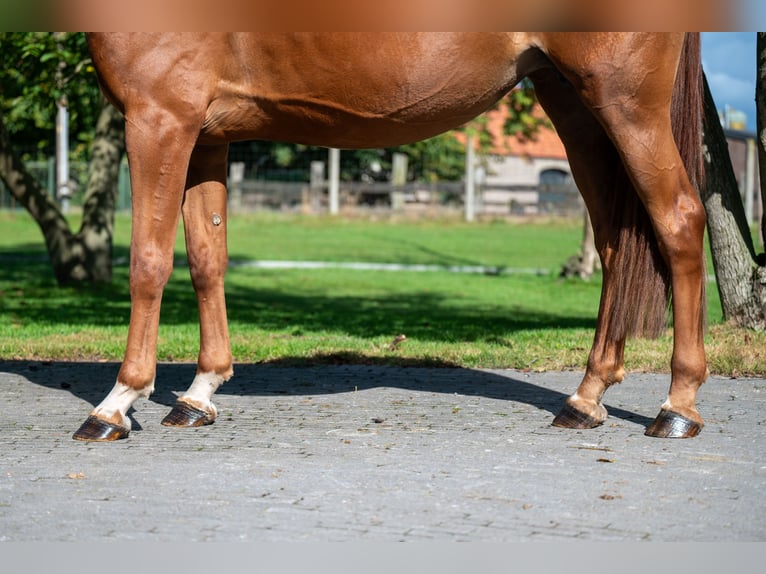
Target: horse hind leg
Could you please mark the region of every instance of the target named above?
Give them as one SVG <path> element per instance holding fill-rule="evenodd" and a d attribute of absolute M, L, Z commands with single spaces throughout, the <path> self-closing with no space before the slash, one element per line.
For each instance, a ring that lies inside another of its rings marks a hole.
<path fill-rule="evenodd" d="M 224 277 L 227 265 L 226 189 L 225 184 L 226 173 L 227 145 L 217 146 L 197 146 L 192 155 L 182 209 L 190 274 L 198 302 L 200 325 L 200 347 L 195 378 L 187 391 L 179 397 L 171 412 L 161 421 L 164 426 L 195 427 L 213 423 L 218 413 L 211 399 L 216 390 L 233 375 L 224 292 Z"/>
<path fill-rule="evenodd" d="M 572 87 L 552 67 L 536 71 L 532 76 L 538 98 L 556 127 L 558 133 L 565 145 L 573 175 L 590 214 L 597 249 L 602 265 L 602 291 L 596 329 L 584 376 L 575 393 L 568 398 L 565 405 L 552 424 L 558 427 L 580 429 L 597 427 L 607 419 L 608 413 L 602 402 L 604 394 L 609 387 L 622 381 L 624 377 L 624 350 L 627 331 L 624 321 L 615 321 L 614 317 L 625 317 L 627 297 L 621 295 L 621 272 L 625 264 L 618 256 L 618 246 L 623 226 L 614 213 L 621 214 L 624 204 L 617 205 L 618 194 L 625 185 L 626 180 L 619 156 L 605 131 L 579 99 Z"/>
<path fill-rule="evenodd" d="M 658 336 L 666 325 L 669 288 L 667 270 L 654 243 L 650 222 L 632 185 L 613 145 L 604 139 L 606 134 L 599 137 L 603 145 L 598 145 L 600 162 L 578 158 L 578 166 L 588 165 L 588 175 L 585 179 L 594 185 L 585 186 L 584 196 L 589 207 L 603 272 L 602 290 L 596 330 L 583 381 L 554 421 L 555 426 L 586 428 L 603 423 L 607 414 L 602 402 L 605 391 L 611 386 L 622 381 L 625 375 L 624 358 L 626 339 L 630 336 Z M 582 148 L 593 151 L 593 147 Z"/>
<path fill-rule="evenodd" d="M 598 117 L 620 154 L 627 173 L 651 223 L 652 236 L 669 273 L 672 292 L 673 332 L 674 338 L 671 365 L 671 383 L 667 399 L 656 419 L 646 430 L 648 436 L 675 438 L 693 437 L 702 429 L 703 421 L 696 408 L 697 391 L 708 376 L 703 339 L 704 307 L 704 257 L 703 242 L 705 223 L 705 212 L 684 165 L 692 166 L 692 150 L 686 161 L 681 157 L 668 113 L 660 113 L 657 103 L 670 100 L 676 64 L 672 50 L 659 39 L 656 46 L 649 42 L 644 42 L 644 61 L 651 62 L 653 73 L 640 77 L 643 81 L 636 83 L 636 77 L 625 70 L 625 76 L 591 77 L 589 81 L 599 84 L 582 90 L 583 98 Z M 685 110 L 686 118 L 681 127 L 695 128 L 696 107 Z M 698 150 L 697 138 L 689 136 L 694 150 Z"/>

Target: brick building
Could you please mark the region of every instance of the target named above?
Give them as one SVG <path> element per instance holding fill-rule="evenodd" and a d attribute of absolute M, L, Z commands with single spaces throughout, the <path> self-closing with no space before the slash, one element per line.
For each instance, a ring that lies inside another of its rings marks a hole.
<path fill-rule="evenodd" d="M 577 210 L 579 198 L 563 144 L 552 127 L 541 127 L 533 139 L 525 140 L 502 136 L 503 109 L 489 113 L 489 130 L 496 134 L 496 144 L 484 166 L 481 197 L 483 213 L 519 213 L 570 212 Z M 756 134 L 742 130 L 725 129 L 732 164 L 749 223 L 754 224 L 761 220 L 763 211 L 758 164 Z"/>
<path fill-rule="evenodd" d="M 501 135 L 505 112 L 504 108 L 488 113 L 488 130 L 495 135 L 495 146 L 483 165 L 484 174 L 481 178 L 481 191 L 482 212 L 490 214 L 515 213 L 523 214 L 538 213 L 579 213 L 583 206 L 573 179 L 563 144 L 552 127 L 541 126 L 531 140 Z M 543 117 L 542 109 L 538 109 L 538 114 Z"/>

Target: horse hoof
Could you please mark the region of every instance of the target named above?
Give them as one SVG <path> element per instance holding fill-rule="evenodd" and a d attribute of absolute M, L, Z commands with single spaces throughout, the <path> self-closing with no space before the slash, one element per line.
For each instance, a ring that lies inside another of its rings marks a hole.
<path fill-rule="evenodd" d="M 83 441 L 100 442 L 113 441 L 127 437 L 129 433 L 129 429 L 102 420 L 91 414 L 81 426 L 73 435 L 73 439 Z"/>
<path fill-rule="evenodd" d="M 552 426 L 563 428 L 578 429 L 590 429 L 603 424 L 603 422 L 574 408 L 570 404 L 566 404 L 560 413 L 553 419 Z"/>
<path fill-rule="evenodd" d="M 697 436 L 704 425 L 672 411 L 665 410 L 661 410 L 657 417 L 645 431 L 646 436 L 661 438 L 691 438 Z"/>
<path fill-rule="evenodd" d="M 214 417 L 204 411 L 191 406 L 188 403 L 178 400 L 169 414 L 162 420 L 161 424 L 165 426 L 180 427 L 198 427 L 214 423 Z"/>

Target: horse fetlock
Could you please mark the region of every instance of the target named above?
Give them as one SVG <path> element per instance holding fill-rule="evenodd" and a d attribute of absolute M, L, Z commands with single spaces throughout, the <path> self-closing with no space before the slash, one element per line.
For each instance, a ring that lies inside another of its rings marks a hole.
<path fill-rule="evenodd" d="M 600 399 L 603 393 L 599 396 L 599 400 L 596 401 L 584 398 L 576 393 L 567 399 L 567 404 L 597 421 L 601 424 L 607 419 L 608 415 L 607 410 Z"/>
<path fill-rule="evenodd" d="M 138 398 L 142 398 L 147 399 L 154 393 L 155 388 L 154 379 L 151 383 L 141 388 L 135 389 Z"/>
<path fill-rule="evenodd" d="M 701 424 L 702 420 L 696 408 L 697 395 L 700 388 L 708 376 L 709 372 L 704 362 L 702 368 L 692 369 L 681 369 L 677 367 L 677 362 L 674 362 L 673 378 L 671 383 L 669 392 L 666 401 L 662 406 L 662 410 L 677 413 L 686 418 Z"/>
<path fill-rule="evenodd" d="M 89 416 L 100 420 L 107 424 L 123 428 L 130 432 L 132 425 L 130 419 L 125 413 L 118 411 L 110 411 L 101 407 L 97 407 L 92 410 Z"/>
<path fill-rule="evenodd" d="M 131 390 L 136 393 L 136 398 L 147 398 L 154 392 L 156 372 L 154 363 L 147 365 L 140 361 L 126 359 L 121 366 L 117 378 L 117 385 Z"/>
<path fill-rule="evenodd" d="M 625 374 L 625 369 L 621 362 L 618 364 L 604 364 L 598 363 L 591 357 L 588 362 L 587 369 L 583 382 L 589 389 L 599 389 L 602 395 L 607 388 L 615 384 L 619 384 L 624 380 Z"/>
<path fill-rule="evenodd" d="M 166 426 L 189 427 L 201 426 L 213 423 L 217 417 L 217 410 L 211 399 L 215 392 L 226 380 L 224 376 L 213 372 L 203 372 L 197 374 L 188 390 L 178 399 L 172 411 L 163 419 L 162 424 Z"/>
<path fill-rule="evenodd" d="M 687 401 L 674 400 L 670 395 L 661 407 L 662 411 L 675 413 L 685 418 L 695 422 L 701 425 L 705 423 L 697 410 L 693 401 L 690 405 Z"/>
<path fill-rule="evenodd" d="M 104 400 L 91 412 L 91 416 L 95 417 L 110 424 L 116 425 L 125 428 L 129 431 L 131 427 L 130 419 L 127 416 L 127 412 L 138 398 L 146 398 L 152 393 L 154 386 L 154 382 L 139 389 L 132 387 L 118 381 Z"/>
<path fill-rule="evenodd" d="M 211 400 L 199 401 L 195 400 L 192 398 L 185 395 L 178 398 L 178 402 L 183 403 L 195 409 L 205 413 L 206 417 L 212 422 L 216 418 L 218 413 L 215 405 Z"/>
<path fill-rule="evenodd" d="M 196 375 L 191 385 L 182 398 L 185 402 L 205 408 L 208 404 L 212 406 L 211 399 L 214 394 L 217 390 L 228 378 L 215 372 L 203 372 Z"/>
<path fill-rule="evenodd" d="M 605 407 L 599 402 L 591 401 L 580 398 L 575 394 L 567 399 L 565 406 L 555 418 L 552 425 L 558 427 L 576 429 L 588 429 L 596 427 L 602 424 L 606 420 L 608 415 Z"/>
<path fill-rule="evenodd" d="M 95 442 L 113 441 L 127 437 L 132 427 L 130 419 L 127 415 L 127 411 L 136 399 L 140 396 L 138 391 L 118 382 L 106 398 L 92 410 L 89 416 L 72 437 L 76 440 Z"/>

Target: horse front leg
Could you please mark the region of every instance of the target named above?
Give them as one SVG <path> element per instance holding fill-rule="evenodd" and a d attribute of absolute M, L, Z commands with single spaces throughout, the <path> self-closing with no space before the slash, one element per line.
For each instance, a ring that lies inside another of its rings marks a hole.
<path fill-rule="evenodd" d="M 127 437 L 131 429 L 131 423 L 127 413 L 137 399 L 148 397 L 154 390 L 159 319 L 162 294 L 173 268 L 173 253 L 187 168 L 196 133 L 164 115 L 161 110 L 144 110 L 136 115 L 138 121 L 126 121 L 126 138 L 132 186 L 132 225 L 130 267 L 131 314 L 125 355 L 114 387 L 105 399 L 93 409 L 85 422 L 73 435 L 73 439 L 88 441 L 110 441 Z"/>
<path fill-rule="evenodd" d="M 182 210 L 191 278 L 198 302 L 200 325 L 200 347 L 196 375 L 189 389 L 177 401 L 172 410 L 161 423 L 166 426 L 193 427 L 211 424 L 217 416 L 217 411 L 211 399 L 219 386 L 229 379 L 233 373 L 224 290 L 224 278 L 228 261 L 227 251 L 226 198 L 225 178 L 228 146 L 198 146 L 192 154 Z"/>

